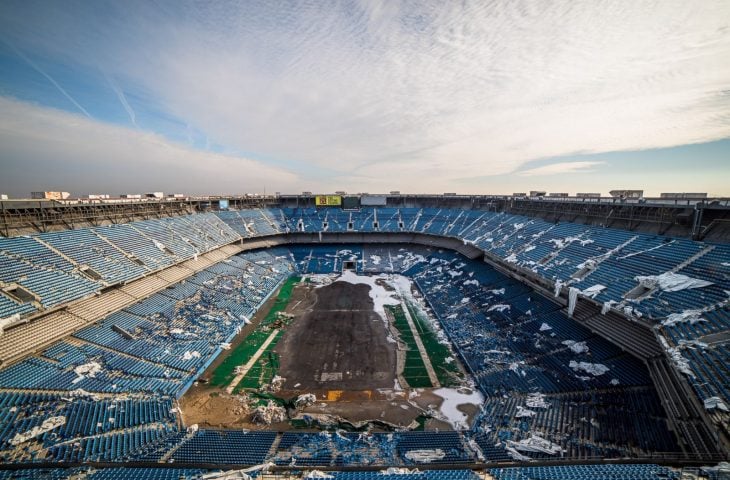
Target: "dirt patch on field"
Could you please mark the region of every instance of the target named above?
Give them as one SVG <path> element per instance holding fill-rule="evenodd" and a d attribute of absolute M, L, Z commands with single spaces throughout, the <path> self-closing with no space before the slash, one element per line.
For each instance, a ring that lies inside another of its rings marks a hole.
<path fill-rule="evenodd" d="M 227 394 L 224 386 L 215 387 L 204 381 L 228 355 L 224 352 L 200 378 L 204 380 L 193 386 L 179 402 L 185 425 L 199 424 L 202 428 L 223 428 L 285 431 L 295 429 L 316 430 L 322 428 L 357 427 L 383 431 L 395 428 L 424 428 L 428 430 L 451 430 L 451 424 L 430 416 L 437 416 L 444 400 L 427 388 L 401 390 L 395 380 L 403 369 L 403 360 L 397 361 L 398 343 L 393 340 L 398 331 L 392 331 L 375 311 L 369 285 L 338 281 L 322 287 L 307 281 L 295 284 L 284 312 L 293 318 L 274 349 L 280 360 L 277 374 L 285 379 L 280 390 L 265 394 L 277 398 L 281 405 L 289 405 L 287 421 L 267 425 L 259 425 L 251 422 L 252 411 L 267 400 L 258 396 L 255 390 L 246 389 L 240 394 Z M 232 348 L 241 343 L 270 312 L 277 296 L 272 296 L 232 344 Z M 298 410 L 291 407 L 298 396 L 312 393 L 317 401 Z M 477 406 L 458 407 L 472 419 L 478 412 Z"/>
<path fill-rule="evenodd" d="M 389 335 L 384 322 L 374 310 L 373 302 L 368 293 L 370 289 L 369 285 L 336 282 L 313 290 L 316 297 L 316 302 L 310 311 L 299 316 L 286 331 L 274 350 L 280 357 L 279 375 L 285 378 L 284 389 L 327 390 L 367 390 L 393 387 L 396 376 L 396 344 L 388 341 Z"/>

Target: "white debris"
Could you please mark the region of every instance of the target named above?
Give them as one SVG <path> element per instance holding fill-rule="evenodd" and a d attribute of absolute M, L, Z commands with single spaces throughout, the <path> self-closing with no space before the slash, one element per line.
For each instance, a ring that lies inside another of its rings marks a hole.
<path fill-rule="evenodd" d="M 201 358 L 201 354 L 197 351 L 186 351 L 183 356 L 183 360 L 190 360 L 194 358 Z"/>
<path fill-rule="evenodd" d="M 585 341 L 581 342 L 570 340 L 566 340 L 561 343 L 570 348 L 574 353 L 578 354 L 582 353 L 586 353 L 590 350 Z"/>
<path fill-rule="evenodd" d="M 679 371 L 687 375 L 692 378 L 695 376 L 689 364 L 689 360 L 682 356 L 682 354 L 679 348 L 666 348 L 666 349 L 675 365 Z M 665 345 L 666 347 L 666 342 L 663 342 Z M 660 337 L 660 339 L 664 339 Z"/>
<path fill-rule="evenodd" d="M 525 408 L 521 406 L 517 406 L 517 412 L 515 415 L 516 418 L 531 417 L 535 416 L 537 413 L 534 411 L 527 408 Z"/>
<path fill-rule="evenodd" d="M 586 297 L 591 298 L 595 298 L 599 293 L 607 288 L 606 286 L 600 284 L 596 284 L 581 291 L 581 294 Z"/>
<path fill-rule="evenodd" d="M 537 248 L 535 247 L 537 246 L 531 245 L 527 247 L 526 247 L 523 252 L 529 252 Z"/>
<path fill-rule="evenodd" d="M 708 281 L 689 277 L 685 275 L 669 272 L 662 273 L 664 274 L 649 276 L 638 276 L 634 277 L 639 284 L 647 288 L 652 288 L 657 287 L 664 291 L 670 292 L 681 291 L 679 290 L 702 288 L 714 284 Z"/>
<path fill-rule="evenodd" d="M 614 300 L 610 300 L 603 303 L 601 311 L 601 314 L 604 315 L 609 312 L 613 305 L 615 305 L 619 303 Z"/>
<path fill-rule="evenodd" d="M 499 289 L 494 289 L 489 291 L 489 293 L 496 295 L 504 295 L 506 290 L 504 289 L 506 288 L 501 288 Z"/>
<path fill-rule="evenodd" d="M 313 470 L 309 472 L 302 478 L 309 479 L 329 479 L 336 478 L 332 475 L 318 470 Z"/>
<path fill-rule="evenodd" d="M 582 269 L 587 268 L 590 270 L 594 270 L 598 264 L 598 262 L 594 259 L 587 259 L 587 260 L 575 266 L 579 269 Z"/>
<path fill-rule="evenodd" d="M 547 331 L 552 330 L 552 327 L 547 323 L 543 322 L 539 329 L 539 331 Z"/>
<path fill-rule="evenodd" d="M 511 307 L 509 306 L 511 305 L 503 304 L 497 304 L 488 308 L 487 312 L 496 311 L 494 310 L 501 312 L 509 311 Z"/>
<path fill-rule="evenodd" d="M 74 373 L 80 376 L 94 377 L 96 373 L 100 372 L 102 368 L 100 364 L 96 362 L 91 362 L 86 364 L 80 365 L 74 368 Z"/>
<path fill-rule="evenodd" d="M 153 241 L 155 245 L 160 251 L 165 252 L 166 248 L 162 243 L 158 241 L 153 239 Z"/>
<path fill-rule="evenodd" d="M 581 290 L 575 287 L 570 287 L 568 297 L 569 302 L 568 305 L 568 316 L 572 318 L 577 302 L 578 294 Z"/>
<path fill-rule="evenodd" d="M 555 297 L 559 297 L 563 284 L 563 282 L 559 279 L 555 281 L 554 295 Z"/>
<path fill-rule="evenodd" d="M 29 431 L 16 434 L 9 442 L 11 445 L 16 446 L 61 426 L 66 423 L 66 416 L 57 416 L 55 417 L 51 417 L 47 419 L 39 426 L 32 427 Z"/>
<path fill-rule="evenodd" d="M 556 249 L 560 249 L 564 247 L 565 245 L 565 241 L 564 243 L 563 239 L 551 239 L 547 242 L 554 244 Z"/>
<path fill-rule="evenodd" d="M 295 406 L 298 408 L 305 408 L 312 405 L 316 402 L 316 395 L 309 393 L 305 394 L 299 395 L 295 401 Z"/>
<path fill-rule="evenodd" d="M 278 392 L 282 387 L 286 379 L 278 375 L 275 375 L 267 387 L 268 391 L 273 392 Z M 325 375 L 323 372 L 323 376 Z"/>
<path fill-rule="evenodd" d="M 413 450 L 409 450 L 404 456 L 409 460 L 413 461 L 417 463 L 429 463 L 443 459 L 446 455 L 442 449 L 417 449 Z"/>
<path fill-rule="evenodd" d="M 99 396 L 93 393 L 88 392 L 80 388 L 74 390 L 69 392 L 69 396 L 72 397 L 88 397 L 95 401 L 99 401 Z"/>
<path fill-rule="evenodd" d="M 619 260 L 632 257 L 638 255 L 664 247 L 672 244 L 676 242 L 673 239 L 672 241 L 664 243 L 647 249 L 635 252 L 619 257 L 617 257 Z"/>
<path fill-rule="evenodd" d="M 618 386 L 619 384 L 619 380 L 615 378 L 611 380 L 610 383 L 613 386 Z"/>
<path fill-rule="evenodd" d="M 19 322 L 21 317 L 19 313 L 16 313 L 10 316 L 0 319 L 0 336 L 2 336 L 4 329 L 15 324 Z"/>
<path fill-rule="evenodd" d="M 583 362 L 570 361 L 569 367 L 576 371 L 584 371 L 594 376 L 599 376 L 605 374 L 609 369 L 608 367 L 602 364 L 598 364 Z"/>
<path fill-rule="evenodd" d="M 506 450 L 509 456 L 518 461 L 533 461 L 533 459 L 527 456 L 520 454 L 515 448 L 508 446 Z"/>
<path fill-rule="evenodd" d="M 696 339 L 692 340 L 682 339 L 678 341 L 678 346 L 697 347 L 701 349 L 706 349 L 709 345 L 705 342 Z"/>
<path fill-rule="evenodd" d="M 516 263 L 518 260 L 516 254 L 513 253 L 506 257 L 504 260 L 509 263 Z"/>
<path fill-rule="evenodd" d="M 703 312 L 700 310 L 686 310 L 682 312 L 670 314 L 661 324 L 666 327 L 667 326 L 672 326 L 679 323 L 684 323 L 688 322 L 692 325 L 699 322 L 708 321 L 701 316 Z"/>
<path fill-rule="evenodd" d="M 727 406 L 722 400 L 722 399 L 716 396 L 708 398 L 704 400 L 704 406 L 706 410 L 711 410 L 716 408 L 725 412 L 730 411 Z"/>
<path fill-rule="evenodd" d="M 471 285 L 478 286 L 480 285 L 479 281 L 472 279 L 470 280 L 468 280 L 464 281 L 464 285 Z"/>
<path fill-rule="evenodd" d="M 257 424 L 270 425 L 273 423 L 283 422 L 286 418 L 286 410 L 282 407 L 278 406 L 270 400 L 266 406 L 258 406 L 254 411 L 252 415 L 252 421 Z"/>
<path fill-rule="evenodd" d="M 397 467 L 390 467 L 382 471 L 378 472 L 383 475 L 404 475 L 417 474 L 421 472 L 417 469 L 412 469 Z"/>
<path fill-rule="evenodd" d="M 559 445 L 532 433 L 530 438 L 521 440 L 516 442 L 514 441 L 507 441 L 508 446 L 513 448 L 516 450 L 524 452 L 536 452 L 554 455 L 565 451 Z"/>
<path fill-rule="evenodd" d="M 539 392 L 538 392 L 528 394 L 526 401 L 527 406 L 533 408 L 548 408 L 552 405 L 545 401 L 545 395 Z"/>
<path fill-rule="evenodd" d="M 726 478 L 725 474 L 730 474 L 730 462 L 720 462 L 715 466 L 704 466 L 700 468 L 705 472 L 710 473 L 715 473 L 716 476 L 713 478 L 719 478 L 723 479 Z"/>

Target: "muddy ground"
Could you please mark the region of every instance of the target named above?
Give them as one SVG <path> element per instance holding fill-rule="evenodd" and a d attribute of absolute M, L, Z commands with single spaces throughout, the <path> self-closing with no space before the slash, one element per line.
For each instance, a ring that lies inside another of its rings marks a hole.
<path fill-rule="evenodd" d="M 437 409 L 444 401 L 429 389 L 403 390 L 395 388 L 398 366 L 396 351 L 399 345 L 388 340 L 388 329 L 374 310 L 367 285 L 336 282 L 317 288 L 312 284 L 300 283 L 294 289 L 286 312 L 295 318 L 275 348 L 280 358 L 279 375 L 285 378 L 282 389 L 274 394 L 279 398 L 290 399 L 306 393 L 315 394 L 316 403 L 292 414 L 345 419 L 353 423 L 372 420 L 402 427 L 414 426 L 418 417 L 431 409 Z M 229 395 L 224 390 L 198 382 L 179 401 L 185 425 L 197 424 L 205 428 L 234 428 L 288 430 L 294 428 L 287 422 L 263 426 L 250 423 L 250 413 L 254 399 L 247 399 L 245 395 Z M 269 311 L 274 301 L 272 296 L 241 334 L 234 339 L 233 346 L 241 341 Z M 445 422 L 430 418 L 425 425 L 426 429 L 450 430 L 451 426 Z M 225 351 L 200 378 L 206 378 L 225 357 Z M 473 417 L 477 409 L 472 406 L 464 406 L 459 409 Z M 374 430 L 383 429 L 376 424 Z"/>
<path fill-rule="evenodd" d="M 346 390 L 368 390 L 382 388 L 393 388 L 396 376 L 396 344 L 388 341 L 388 332 L 384 323 L 374 309 L 373 302 L 368 293 L 370 289 L 368 285 L 335 282 L 311 291 L 317 300 L 310 311 L 298 317 L 287 329 L 273 351 L 279 354 L 280 362 L 279 375 L 286 379 L 282 389 L 319 390 L 323 389 Z"/>

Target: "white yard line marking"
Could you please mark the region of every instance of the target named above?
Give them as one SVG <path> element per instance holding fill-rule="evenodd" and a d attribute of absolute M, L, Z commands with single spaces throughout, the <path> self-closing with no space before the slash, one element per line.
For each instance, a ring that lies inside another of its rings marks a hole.
<path fill-rule="evenodd" d="M 405 302 L 401 301 L 401 306 L 412 333 L 418 349 L 421 356 L 429 377 L 429 379 L 434 388 L 439 388 L 440 384 L 434 370 L 429 357 L 426 351 L 416 327 Z"/>
<path fill-rule="evenodd" d="M 275 329 L 257 351 L 253 357 L 241 368 L 239 372 L 226 389 L 227 393 L 232 394 L 236 387 L 262 355 L 266 349 L 273 341 L 280 329 Z"/>

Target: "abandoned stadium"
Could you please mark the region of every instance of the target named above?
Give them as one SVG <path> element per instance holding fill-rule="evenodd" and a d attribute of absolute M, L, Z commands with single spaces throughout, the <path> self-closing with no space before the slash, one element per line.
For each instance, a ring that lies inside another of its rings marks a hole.
<path fill-rule="evenodd" d="M 134 467 L 140 478 L 197 478 L 210 470 L 239 471 L 238 475 L 298 478 L 315 470 L 335 478 L 389 478 L 381 469 L 422 469 L 421 478 L 519 478 L 521 469 L 539 469 L 543 479 L 613 474 L 614 478 L 678 478 L 684 470 L 711 477 L 713 471 L 698 469 L 727 459 L 730 443 L 729 338 L 730 249 L 724 225 L 730 211 L 725 201 L 699 209 L 689 203 L 613 204 L 614 218 L 605 217 L 605 204 L 583 200 L 532 201 L 518 198 L 456 197 L 383 197 L 381 206 L 317 207 L 309 195 L 234 201 L 227 210 L 216 200 L 171 202 L 166 210 L 150 210 L 152 203 L 67 207 L 48 214 L 46 205 L 4 203 L 3 236 L 0 240 L 0 317 L 4 326 L 0 342 L 0 478 L 82 475 L 121 478 Z M 59 219 L 64 215 L 74 215 L 74 228 Z"/>

